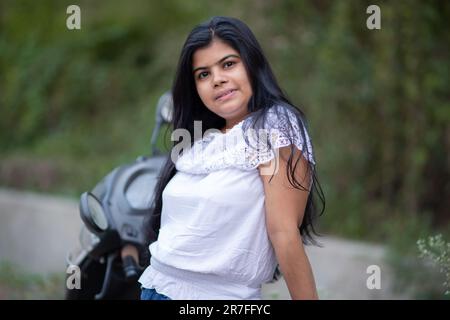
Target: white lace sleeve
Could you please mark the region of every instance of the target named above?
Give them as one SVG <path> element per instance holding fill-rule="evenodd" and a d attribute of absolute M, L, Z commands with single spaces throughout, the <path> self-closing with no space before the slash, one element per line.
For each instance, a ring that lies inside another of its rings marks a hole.
<path fill-rule="evenodd" d="M 304 125 L 297 118 L 293 111 L 289 110 L 285 107 L 279 107 L 276 111 L 273 106 L 268 112 L 265 118 L 262 130 L 257 130 L 249 127 L 243 128 L 244 120 L 237 124 L 228 132 L 224 134 L 217 130 L 217 132 L 205 134 L 202 139 L 197 140 L 190 149 L 181 156 L 176 163 L 177 170 L 193 174 L 207 174 L 211 172 L 232 167 L 244 170 L 253 170 L 261 164 L 268 162 L 275 158 L 277 149 L 294 144 L 296 148 L 300 150 L 305 158 L 314 165 L 315 163 L 311 141 Z M 270 147 L 267 142 L 270 141 Z M 252 124 L 251 120 L 248 124 Z"/>
<path fill-rule="evenodd" d="M 277 151 L 277 149 L 294 144 L 297 149 L 301 151 L 303 156 L 311 163 L 315 166 L 312 144 L 305 125 L 301 120 L 297 118 L 294 112 L 284 107 L 278 106 L 270 109 L 267 114 L 264 124 L 264 130 L 253 131 L 247 134 L 248 140 L 245 151 L 247 163 L 250 167 L 254 168 L 273 159 Z M 270 140 L 271 148 L 266 144 L 266 140 Z"/>

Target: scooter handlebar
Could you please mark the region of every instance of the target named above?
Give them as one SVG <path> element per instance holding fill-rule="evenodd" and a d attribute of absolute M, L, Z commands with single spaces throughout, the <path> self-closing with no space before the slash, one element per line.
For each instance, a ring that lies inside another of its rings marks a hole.
<path fill-rule="evenodd" d="M 137 248 L 133 245 L 130 244 L 123 247 L 121 251 L 121 255 L 124 273 L 127 280 L 131 282 L 136 282 L 140 275 L 139 256 Z"/>

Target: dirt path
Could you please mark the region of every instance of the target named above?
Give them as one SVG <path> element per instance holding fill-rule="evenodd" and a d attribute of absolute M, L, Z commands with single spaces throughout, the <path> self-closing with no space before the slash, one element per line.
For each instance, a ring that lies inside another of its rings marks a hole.
<path fill-rule="evenodd" d="M 68 251 L 76 245 L 81 224 L 78 213 L 78 204 L 76 200 L 32 193 L 19 192 L 0 188 L 0 261 L 8 261 L 28 272 L 43 274 L 54 272 L 65 272 L 65 258 Z M 320 299 L 387 299 L 406 298 L 391 293 L 391 274 L 387 265 L 384 261 L 385 249 L 381 246 L 351 241 L 330 237 L 321 238 L 323 248 L 313 247 L 307 247 L 307 252 L 314 272 Z M 289 294 L 283 279 L 275 283 L 265 285 L 263 289 L 263 298 L 268 299 L 289 299 Z M 381 289 L 367 289 L 366 282 L 368 277 L 367 268 L 372 265 L 379 266 L 381 273 Z"/>

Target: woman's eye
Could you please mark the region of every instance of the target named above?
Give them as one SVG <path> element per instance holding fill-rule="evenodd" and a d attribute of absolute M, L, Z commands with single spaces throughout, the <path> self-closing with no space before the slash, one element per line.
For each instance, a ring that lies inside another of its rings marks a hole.
<path fill-rule="evenodd" d="M 232 61 L 228 61 L 224 63 L 224 67 L 230 67 L 235 64 L 234 63 L 233 61 Z"/>
<path fill-rule="evenodd" d="M 198 78 L 201 79 L 207 76 L 208 74 L 208 72 L 201 72 L 198 74 Z"/>

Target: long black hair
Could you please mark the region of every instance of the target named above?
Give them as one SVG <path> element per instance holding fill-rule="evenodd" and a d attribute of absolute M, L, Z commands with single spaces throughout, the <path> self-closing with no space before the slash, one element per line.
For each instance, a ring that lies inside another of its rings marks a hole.
<path fill-rule="evenodd" d="M 257 40 L 247 25 L 238 19 L 227 17 L 215 17 L 195 27 L 188 36 L 182 49 L 172 88 L 172 92 L 174 109 L 172 121 L 172 129 L 187 129 L 193 138 L 194 134 L 194 121 L 202 121 L 202 134 L 209 129 L 220 129 L 224 127 L 226 120 L 209 110 L 203 103 L 198 94 L 192 72 L 192 56 L 197 49 L 206 47 L 215 39 L 223 41 L 239 52 L 251 83 L 253 94 L 248 103 L 248 110 L 251 117 L 247 117 L 242 128 L 265 129 L 266 119 L 269 109 L 274 110 L 279 118 L 290 119 L 288 113 L 295 116 L 296 127 L 300 130 L 303 140 L 303 151 L 308 150 L 306 134 L 307 126 L 304 114 L 290 102 L 279 86 L 268 62 Z M 317 177 L 316 165 L 308 161 L 308 172 L 311 178 L 311 185 L 306 189 L 310 191 L 305 210 L 303 220 L 299 228 L 304 244 L 311 243 L 316 244 L 312 234 L 317 235 L 313 223 L 316 217 L 324 213 L 325 199 Z M 175 164 L 169 156 L 160 173 L 159 179 L 155 188 L 152 211 L 145 227 L 148 234 L 149 243 L 156 240 L 159 232 L 162 206 L 162 194 L 164 189 L 176 172 Z M 299 158 L 293 163 L 294 146 L 293 142 L 294 136 L 288 135 L 291 142 L 291 152 L 287 165 L 287 175 L 292 186 L 298 189 L 306 190 L 296 179 L 294 173 L 298 165 Z M 316 195 L 322 203 L 322 209 L 320 213 L 316 206 Z M 293 125 L 292 121 L 283 121 L 290 126 L 287 131 L 292 133 Z M 179 142 L 174 142 L 174 146 Z"/>

